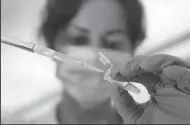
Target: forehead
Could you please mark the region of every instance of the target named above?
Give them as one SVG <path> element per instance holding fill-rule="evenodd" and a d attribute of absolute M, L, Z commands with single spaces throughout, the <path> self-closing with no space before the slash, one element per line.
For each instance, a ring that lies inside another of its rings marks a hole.
<path fill-rule="evenodd" d="M 77 14 L 73 19 L 71 22 L 71 24 L 79 25 L 81 27 L 86 28 L 92 30 L 100 31 L 112 29 L 120 29 L 125 27 L 125 19 L 124 12 L 121 6 L 117 1 L 118 0 L 89 0 L 82 5 Z"/>

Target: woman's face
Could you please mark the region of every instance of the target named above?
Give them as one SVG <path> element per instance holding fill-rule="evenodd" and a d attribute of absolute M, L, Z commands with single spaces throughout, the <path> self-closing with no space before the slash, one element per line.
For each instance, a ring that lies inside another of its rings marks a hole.
<path fill-rule="evenodd" d="M 67 54 L 81 61 L 89 63 L 99 68 L 103 68 L 103 64 L 98 61 L 98 52 L 102 52 L 109 58 L 111 62 L 117 66 L 121 66 L 125 64 L 130 55 L 132 50 L 130 42 L 127 34 L 126 27 L 126 17 L 123 10 L 119 3 L 115 0 L 91 0 L 84 3 L 81 7 L 76 15 L 72 20 L 66 29 L 60 31 L 56 39 L 55 46 L 57 51 Z M 71 95 L 80 101 L 87 102 L 93 104 L 100 102 L 110 97 L 110 93 L 112 89 L 111 85 L 102 80 L 103 74 L 98 73 L 89 71 L 76 66 L 69 65 L 57 63 L 57 75 L 60 80 L 64 83 L 64 86 Z"/>

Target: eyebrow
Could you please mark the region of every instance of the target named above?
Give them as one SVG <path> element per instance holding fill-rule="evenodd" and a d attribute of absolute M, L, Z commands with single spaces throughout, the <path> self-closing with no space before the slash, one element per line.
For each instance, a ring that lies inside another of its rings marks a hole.
<path fill-rule="evenodd" d="M 125 35 L 125 32 L 122 30 L 110 30 L 109 32 L 108 30 L 105 34 L 105 36 L 111 35 L 114 34 L 121 34 Z"/>
<path fill-rule="evenodd" d="M 86 33 L 90 33 L 90 30 L 86 29 L 76 25 L 73 25 L 73 27 L 81 31 Z"/>
<path fill-rule="evenodd" d="M 114 29 L 114 30 L 107 31 L 104 36 L 106 36 L 114 34 L 121 34 L 125 35 L 125 32 L 122 30 L 118 29 Z M 90 30 L 84 28 L 80 26 L 74 25 L 73 26 L 73 27 L 81 31 L 86 33 L 90 33 Z"/>

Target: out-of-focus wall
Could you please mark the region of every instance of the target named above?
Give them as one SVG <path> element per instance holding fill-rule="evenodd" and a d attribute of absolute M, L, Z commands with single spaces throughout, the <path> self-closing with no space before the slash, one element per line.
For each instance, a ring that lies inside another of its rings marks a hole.
<path fill-rule="evenodd" d="M 60 88 L 60 84 L 54 76 L 55 72 L 54 71 L 54 63 L 51 62 L 53 61 L 45 57 L 33 54 L 1 43 L 1 103 L 1 111 L 2 115 L 8 114 L 20 109 L 32 103 L 40 98 L 50 92 L 56 91 Z M 38 40 L 36 36 L 37 36 L 41 19 L 42 10 L 45 2 L 45 0 L 1 0 L 1 36 L 17 38 L 25 41 L 34 43 Z"/>
<path fill-rule="evenodd" d="M 33 102 L 41 97 L 47 93 L 59 90 L 60 84 L 54 76 L 54 66 L 51 60 L 44 57 L 35 55 L 3 44 L 1 44 L 1 79 L 1 110 L 7 112 L 11 112 L 23 107 Z M 155 48 L 164 44 L 169 40 L 174 37 L 176 37 L 185 31 L 190 31 L 190 14 L 188 14 L 190 11 L 189 4 L 190 6 L 190 0 L 141 0 L 145 7 L 146 16 L 147 20 L 147 38 L 144 43 L 138 49 L 136 54 L 143 54 Z M 7 36 L 16 37 L 23 40 L 36 43 L 37 39 L 36 35 L 40 24 L 42 7 L 44 6 L 45 0 L 1 0 L 1 36 Z M 188 46 L 190 46 L 190 39 L 186 39 L 185 42 L 177 46 L 163 51 L 163 52 L 168 53 L 175 55 L 184 57 L 188 56 L 189 51 Z"/>
<path fill-rule="evenodd" d="M 160 53 L 160 52 L 182 57 L 185 58 L 189 56 L 188 53 L 190 50 L 188 47 L 190 46 L 190 13 L 189 15 L 190 10 L 189 5 L 190 5 L 190 1 L 188 0 L 141 0 L 143 4 L 145 7 L 146 20 L 147 26 L 147 37 L 144 42 L 138 49 L 136 53 L 139 54 L 144 54 L 157 50 L 159 47 L 170 43 L 177 39 L 181 39 L 181 37 L 185 37 L 182 35 L 187 35 L 188 33 L 188 39 L 181 40 L 178 42 L 183 42 L 180 44 L 176 44 L 176 46 L 173 46 L 169 48 L 162 50 L 160 50 L 156 53 Z"/>

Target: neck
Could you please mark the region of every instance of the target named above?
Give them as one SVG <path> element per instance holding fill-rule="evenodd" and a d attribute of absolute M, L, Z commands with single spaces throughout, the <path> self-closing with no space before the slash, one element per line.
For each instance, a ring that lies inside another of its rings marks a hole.
<path fill-rule="evenodd" d="M 98 104 L 97 103 L 92 106 L 87 105 L 83 103 L 79 102 L 74 98 L 66 91 L 65 91 L 63 96 L 64 98 L 62 102 L 58 105 L 57 111 L 57 116 L 60 123 L 94 123 L 92 122 L 98 123 L 103 120 L 105 120 L 109 123 L 121 123 L 122 120 L 115 110 L 111 105 L 110 100 L 108 99 Z M 60 120 L 65 119 L 62 121 Z"/>
<path fill-rule="evenodd" d="M 110 109 L 111 105 L 110 99 L 105 100 L 100 102 L 96 102 L 92 101 L 94 100 L 90 101 L 83 99 L 79 99 L 74 96 L 67 91 L 65 89 L 64 95 L 63 97 L 71 103 L 69 104 L 75 104 L 79 106 L 80 106 L 80 108 L 88 110 L 90 109 L 94 109 L 99 108 L 105 105 L 108 109 L 109 107 Z"/>

